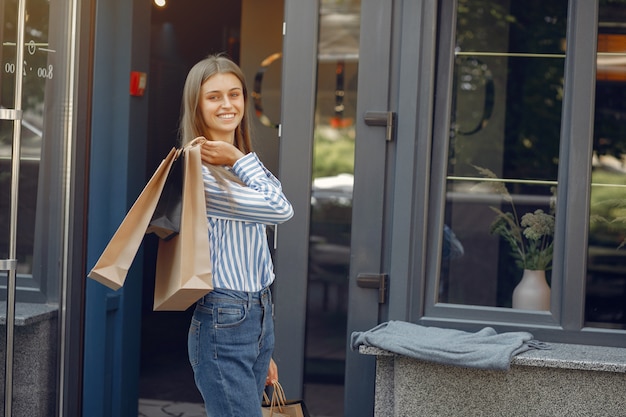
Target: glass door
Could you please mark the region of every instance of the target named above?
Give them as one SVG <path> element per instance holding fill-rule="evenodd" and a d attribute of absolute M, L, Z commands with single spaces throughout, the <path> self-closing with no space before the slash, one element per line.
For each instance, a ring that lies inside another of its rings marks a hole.
<path fill-rule="evenodd" d="M 316 415 L 343 416 L 344 376 L 346 353 L 345 339 L 348 309 L 348 277 L 350 265 L 350 249 L 352 218 L 352 200 L 354 179 L 355 130 L 360 24 L 360 0 L 353 0 L 342 2 L 323 0 L 319 3 L 319 24 L 317 66 L 317 86 L 315 105 L 309 238 L 309 252 L 307 285 L 305 350 L 304 355 L 304 394 Z M 314 398 L 327 398 L 325 402 Z"/>
<path fill-rule="evenodd" d="M 360 118 L 356 109 L 362 13 L 361 1 L 355 0 L 341 2 L 326 0 L 315 2 L 288 0 L 285 4 L 285 33 L 282 98 L 280 179 L 296 213 L 293 219 L 279 227 L 276 254 L 277 279 L 274 287 L 277 337 L 275 356 L 279 367 L 280 377 L 288 397 L 304 397 L 312 415 L 344 416 L 345 374 L 347 355 L 346 335 L 348 323 L 350 290 L 351 244 L 353 238 L 353 192 L 355 184 L 355 152 L 358 145 L 356 134 Z"/>
<path fill-rule="evenodd" d="M 64 320 L 67 308 L 61 309 L 68 280 L 69 262 L 70 205 L 68 201 L 73 183 L 71 155 L 73 142 L 75 65 L 73 52 L 76 45 L 75 27 L 71 25 L 75 3 L 70 0 L 7 0 L 0 4 L 0 302 L 0 321 L 2 326 L 1 355 L 4 368 L 2 388 L 4 392 L 1 402 L 5 417 L 19 413 L 31 416 L 53 416 L 62 399 L 59 368 L 66 363 L 59 343 L 65 336 Z"/>
<path fill-rule="evenodd" d="M 390 191 L 395 179 L 395 148 L 401 144 L 410 158 L 415 156 L 415 110 L 419 95 L 410 93 L 418 87 L 415 72 L 418 50 L 415 45 L 426 38 L 418 36 L 422 10 L 425 2 L 396 3 L 367 0 L 338 2 L 329 0 L 317 3 L 286 1 L 286 31 L 283 73 L 283 105 L 280 176 L 284 191 L 294 205 L 295 217 L 280 227 L 276 257 L 277 279 L 275 287 L 277 335 L 276 354 L 281 379 L 289 397 L 303 396 L 307 404 L 326 404 L 311 410 L 312 415 L 337 416 L 368 416 L 374 411 L 375 360 L 352 351 L 349 345 L 351 332 L 367 330 L 377 325 L 392 307 L 391 294 L 380 287 L 389 282 L 390 248 L 386 245 L 392 225 L 389 203 L 396 198 Z M 406 21 L 418 32 L 408 31 L 407 56 L 412 66 L 406 74 L 411 80 L 403 86 L 408 101 L 406 117 L 402 119 L 394 103 L 399 92 L 392 68 L 399 69 L 400 59 L 392 52 L 401 43 L 393 29 Z M 406 274 L 399 273 L 390 291 L 398 291 L 398 310 L 406 309 Z M 403 122 L 408 128 L 400 142 L 400 129 Z M 410 204 L 409 192 L 397 194 Z M 406 177 L 401 177 L 401 187 L 407 192 Z M 303 383 L 304 390 L 296 390 Z"/>

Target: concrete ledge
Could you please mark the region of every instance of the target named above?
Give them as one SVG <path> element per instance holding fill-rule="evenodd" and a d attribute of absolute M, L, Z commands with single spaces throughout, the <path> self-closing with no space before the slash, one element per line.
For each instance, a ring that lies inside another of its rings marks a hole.
<path fill-rule="evenodd" d="M 626 416 L 626 349 L 551 343 L 552 350 L 533 350 L 520 354 L 513 359 L 510 371 L 493 371 L 465 368 L 420 361 L 375 348 L 361 347 L 359 353 L 377 356 L 375 417 L 394 416 L 398 417 L 433 416 L 459 417 L 474 416 Z"/>
<path fill-rule="evenodd" d="M 55 415 L 58 342 L 58 307 L 44 304 L 17 303 L 14 331 L 13 382 L 13 400 L 12 417 L 47 417 Z M 0 308 L 4 309 L 0 318 L 0 369 L 4 369 L 5 359 L 6 333 L 6 303 L 2 302 Z M 0 390 L 4 395 L 4 377 L 0 381 Z M 4 408 L 4 396 L 0 402 Z"/>
<path fill-rule="evenodd" d="M 58 311 L 58 306 L 54 305 L 30 303 L 22 303 L 18 302 L 15 306 L 15 326 L 24 326 L 34 324 L 40 321 L 44 321 L 56 318 Z M 6 301 L 0 301 L 0 325 L 6 325 Z"/>

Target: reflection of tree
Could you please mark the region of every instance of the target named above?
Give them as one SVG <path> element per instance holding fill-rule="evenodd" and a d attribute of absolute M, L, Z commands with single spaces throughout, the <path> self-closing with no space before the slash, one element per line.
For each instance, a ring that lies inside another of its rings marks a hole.
<path fill-rule="evenodd" d="M 463 49 L 465 46 L 474 45 L 481 45 L 486 48 L 480 51 L 488 51 L 492 39 L 494 27 L 504 29 L 508 28 L 508 25 L 515 22 L 517 18 L 509 13 L 507 2 L 499 2 L 492 0 L 458 0 L 457 33 L 456 31 L 457 46 Z M 483 22 L 480 24 L 475 24 L 478 22 Z"/>
<path fill-rule="evenodd" d="M 346 129 L 347 132 L 341 132 L 338 130 L 331 130 L 335 134 L 331 139 L 330 135 L 324 135 L 319 127 L 315 135 L 314 157 L 313 178 L 337 175 L 343 173 L 354 173 L 354 153 L 355 143 L 353 137 L 353 129 Z"/>
<path fill-rule="evenodd" d="M 602 100 L 597 103 L 595 117 L 594 142 L 594 149 L 598 155 L 610 155 L 620 158 L 626 155 L 626 83 L 598 83 L 596 90 L 596 96 Z"/>
<path fill-rule="evenodd" d="M 38 49 L 31 54 L 25 45 L 24 59 L 27 64 L 24 69 L 25 75 L 23 79 L 23 101 L 22 106 L 23 110 L 36 109 L 40 113 L 40 107 L 43 103 L 45 78 L 41 77 L 37 70 L 48 66 L 48 54 Z M 26 5 L 27 20 L 24 39 L 26 44 L 30 42 L 39 45 L 47 45 L 48 40 L 50 0 L 29 0 Z M 10 23 L 4 25 L 2 39 L 9 44 L 3 45 L 2 58 L 2 71 L 6 76 L 5 63 L 15 64 L 16 54 L 16 48 L 14 44 L 17 38 L 17 24 L 18 4 L 17 0 L 13 0 L 3 3 L 5 21 Z M 14 84 L 9 82 L 3 82 L 1 103 L 13 103 Z"/>
<path fill-rule="evenodd" d="M 506 73 L 493 75 L 501 77 L 506 88 L 506 102 L 503 110 L 504 128 L 503 137 L 494 134 L 484 138 L 481 142 L 457 139 L 456 162 L 464 165 L 481 163 L 480 158 L 495 151 L 503 155 L 503 177 L 555 179 L 557 175 L 564 63 L 562 58 L 537 57 L 509 57 L 500 64 L 500 72 L 505 68 Z M 540 0 L 519 2 L 487 0 L 459 0 L 457 28 L 457 50 L 465 52 L 470 51 L 504 53 L 563 54 L 562 46 L 565 36 L 567 9 L 567 0 L 547 2 Z M 470 111 L 477 107 L 482 109 L 482 105 L 461 107 L 457 112 Z M 508 34 L 508 43 L 497 38 Z M 480 79 L 475 79 L 474 83 L 481 83 Z"/>
<path fill-rule="evenodd" d="M 620 158 L 626 154 L 626 82 L 622 80 L 606 81 L 600 75 L 596 87 L 596 102 L 594 137 L 594 149 L 598 155 L 610 155 Z M 626 0 L 601 0 L 599 12 L 599 32 L 606 36 L 617 35 L 625 36 L 626 30 L 622 24 L 626 19 Z M 599 44 L 599 52 L 622 52 L 626 54 L 626 50 L 614 51 L 602 50 Z M 616 22 L 621 24 L 610 24 Z"/>
<path fill-rule="evenodd" d="M 467 165 L 488 163 L 480 159 L 490 152 L 503 152 L 505 164 L 503 176 L 545 179 L 555 179 L 557 171 L 563 86 L 563 60 L 559 58 L 508 58 L 506 80 L 506 130 L 503 138 L 494 137 L 480 143 L 462 140 L 453 136 L 454 148 L 452 163 Z M 567 5 L 566 0 L 547 2 L 536 0 L 522 2 L 494 0 L 458 0 L 457 39 L 457 51 L 564 54 Z M 608 154 L 620 158 L 626 154 L 626 82 L 614 81 L 597 81 L 594 135 L 594 150 L 600 155 Z M 611 24 L 626 21 L 626 0 L 600 0 L 600 32 L 626 34 L 622 24 Z M 457 59 L 457 84 L 469 90 L 482 91 L 486 72 L 476 67 L 475 60 Z M 474 103 L 464 103 L 464 107 L 458 109 L 455 121 L 461 129 L 476 120 L 476 112 L 482 108 L 481 97 L 477 96 Z M 508 42 L 504 46 L 494 35 L 508 33 Z M 499 65 L 493 59 L 487 66 Z"/>
<path fill-rule="evenodd" d="M 619 187 L 624 184 L 625 174 L 604 169 L 595 169 L 593 173 L 593 183 L 600 184 L 616 184 L 618 187 L 602 186 L 593 187 L 592 191 L 590 208 L 591 212 L 590 223 L 590 234 L 589 238 L 590 244 L 595 245 L 613 247 L 619 245 L 623 246 L 626 242 L 626 189 Z"/>

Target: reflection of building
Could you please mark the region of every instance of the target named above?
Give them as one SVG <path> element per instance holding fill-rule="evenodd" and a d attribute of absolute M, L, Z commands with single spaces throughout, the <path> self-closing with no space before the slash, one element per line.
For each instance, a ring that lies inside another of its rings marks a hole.
<path fill-rule="evenodd" d="M 336 176 L 316 178 L 313 182 L 311 197 L 311 224 L 309 254 L 309 276 L 310 284 L 320 283 L 323 287 L 323 306 L 325 310 L 329 308 L 329 299 L 332 295 L 331 290 L 336 290 L 335 298 L 336 310 L 347 311 L 347 289 L 350 261 L 350 248 L 353 176 L 349 174 L 341 174 Z"/>
<path fill-rule="evenodd" d="M 148 237 L 123 289 L 114 293 L 84 278 L 162 155 L 174 145 L 183 78 L 189 66 L 209 52 L 227 51 L 238 60 L 251 82 L 265 58 L 281 54 L 263 73 L 263 110 L 272 122 L 269 127 L 255 120 L 258 153 L 281 179 L 297 216 L 277 230 L 275 257 L 279 278 L 275 284 L 277 357 L 289 396 L 304 396 L 309 402 L 345 390 L 347 416 L 369 415 L 372 409 L 373 361 L 346 349 L 347 334 L 392 319 L 470 330 L 492 324 L 498 331 L 531 330 L 539 340 L 624 348 L 624 250 L 616 251 L 622 230 L 596 231 L 589 223 L 598 201 L 624 200 L 623 172 L 601 178 L 608 170 L 592 170 L 592 156 L 618 155 L 625 139 L 623 77 L 625 4 L 612 1 L 551 1 L 440 0 L 436 2 L 374 1 L 243 0 L 218 7 L 209 2 L 174 1 L 158 10 L 147 1 L 7 0 L 2 5 L 2 67 L 0 115 L 0 276 L 4 299 L 11 298 L 11 273 L 16 279 L 17 312 L 3 306 L 6 323 L 15 312 L 14 341 L 14 410 L 32 404 L 61 409 L 60 415 L 111 416 L 136 415 L 136 400 L 140 395 L 170 396 L 173 400 L 198 401 L 183 352 L 189 313 L 151 313 L 155 242 Z M 506 207 L 494 194 L 481 194 L 466 185 L 477 181 L 473 165 L 491 168 L 511 186 L 511 192 L 528 211 L 544 206 L 554 184 L 559 190 L 550 312 L 514 311 L 507 304 L 521 271 L 509 258 L 507 245 L 488 233 L 494 212 L 488 206 Z M 311 175 L 317 164 L 313 155 L 322 139 L 331 151 L 323 156 L 329 166 L 339 144 L 345 144 L 355 172 L 334 177 L 341 169 L 321 174 L 343 182 L 329 185 Z M 447 263 L 443 256 L 444 225 L 449 225 L 463 245 L 464 256 Z M 52 51 L 30 71 L 29 45 L 35 36 Z M 130 72 L 148 73 L 144 96 L 129 95 Z M 385 293 L 356 284 L 359 274 L 389 279 Z M 394 126 L 367 125 L 362 118 L 368 111 L 388 115 Z M 23 40 L 17 36 L 19 14 L 29 17 Z M 558 385 L 558 372 L 550 375 L 535 386 Z M 325 297 L 315 298 L 324 286 L 342 289 Z M 612 220 L 624 214 L 615 206 L 607 212 Z M 21 144 L 21 162 L 11 151 L 18 140 Z M 617 404 L 624 399 L 610 396 L 606 403 Z"/>

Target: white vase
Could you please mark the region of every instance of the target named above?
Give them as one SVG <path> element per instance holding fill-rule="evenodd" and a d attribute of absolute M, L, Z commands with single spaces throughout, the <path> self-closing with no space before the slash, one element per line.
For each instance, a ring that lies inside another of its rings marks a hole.
<path fill-rule="evenodd" d="M 524 270 L 522 278 L 518 285 L 514 288 L 512 299 L 512 307 L 516 309 L 533 310 L 546 311 L 550 310 L 550 288 L 547 284 L 545 270 Z"/>

